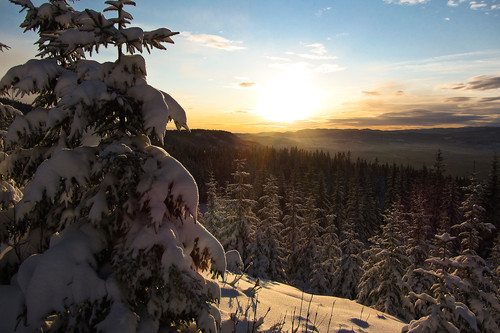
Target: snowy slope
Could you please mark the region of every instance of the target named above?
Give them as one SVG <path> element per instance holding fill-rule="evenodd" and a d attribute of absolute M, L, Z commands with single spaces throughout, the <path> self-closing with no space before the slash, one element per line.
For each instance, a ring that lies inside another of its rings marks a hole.
<path fill-rule="evenodd" d="M 220 281 L 221 293 L 221 311 L 223 316 L 222 333 L 232 332 L 234 328 L 234 321 L 230 320 L 231 314 L 237 313 L 236 317 L 239 321 L 236 332 L 252 332 L 252 321 L 261 317 L 270 309 L 259 331 L 267 330 L 273 325 L 284 322 L 283 332 L 292 332 L 292 323 L 294 329 L 299 327 L 298 332 L 379 332 L 383 333 L 400 332 L 405 323 L 394 317 L 362 305 L 350 300 L 334 297 L 313 295 L 302 292 L 296 288 L 284 284 L 271 281 L 259 281 L 260 288 L 253 297 L 252 290 L 255 286 L 257 280 L 244 275 L 240 280 L 233 284 L 236 275 L 230 274 L 225 277 L 226 282 Z M 253 316 L 255 307 L 257 311 L 257 316 Z M 245 312 L 249 313 L 246 321 Z"/>

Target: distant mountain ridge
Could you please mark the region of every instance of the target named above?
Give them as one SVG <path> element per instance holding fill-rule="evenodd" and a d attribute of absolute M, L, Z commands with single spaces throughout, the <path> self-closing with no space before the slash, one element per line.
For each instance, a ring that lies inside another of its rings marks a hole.
<path fill-rule="evenodd" d="M 292 132 L 275 132 L 236 134 L 242 140 L 262 145 L 280 148 L 297 147 L 308 150 L 321 150 L 333 153 L 350 151 L 353 157 L 371 160 L 377 159 L 383 163 L 409 164 L 419 168 L 424 164 L 430 168 L 433 164 L 437 151 L 441 150 L 448 172 L 455 176 L 465 176 L 474 170 L 474 164 L 481 177 L 487 177 L 494 154 L 500 151 L 500 127 L 465 127 L 463 128 L 447 128 L 404 130 L 392 130 L 388 131 L 364 129 L 309 129 Z"/>
<path fill-rule="evenodd" d="M 245 148 L 255 143 L 248 142 L 236 135 L 228 131 L 216 130 L 194 129 L 190 131 L 167 130 L 164 140 L 164 146 L 167 148 L 181 146 L 185 148 L 200 148 L 204 149 L 220 147 Z"/>
<path fill-rule="evenodd" d="M 227 147 L 242 149 L 255 145 L 271 146 L 277 148 L 285 148 L 296 147 L 307 150 L 323 150 L 333 154 L 339 152 L 350 152 L 353 158 L 360 158 L 372 161 L 376 159 L 382 163 L 408 164 L 418 168 L 425 164 L 428 167 L 432 167 L 437 151 L 441 150 L 448 172 L 454 176 L 466 176 L 472 172 L 474 168 L 479 172 L 479 177 L 483 178 L 488 175 L 494 154 L 500 151 L 500 127 L 464 127 L 460 128 L 444 128 L 401 130 L 341 129 L 309 129 L 285 132 L 233 133 L 227 131 L 195 129 L 190 132 L 172 130 L 166 131 L 165 144 L 166 149 L 178 146 L 187 148 L 193 147 L 206 149 L 216 147 Z M 0 102 L 12 105 L 25 113 L 31 110 L 31 105 L 0 97 Z"/>

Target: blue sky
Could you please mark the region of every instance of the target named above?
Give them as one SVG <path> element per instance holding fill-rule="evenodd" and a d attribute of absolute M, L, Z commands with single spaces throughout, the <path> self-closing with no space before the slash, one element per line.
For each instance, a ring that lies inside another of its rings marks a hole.
<path fill-rule="evenodd" d="M 438 0 L 320 0 L 286 1 L 278 0 L 228 1 L 184 0 L 166 1 L 136 0 L 137 6 L 128 8 L 134 17 L 133 24 L 147 30 L 163 27 L 180 32 L 166 52 L 157 50 L 146 56 L 149 83 L 169 93 L 183 105 L 188 114 L 188 123 L 191 128 L 222 129 L 237 132 L 281 131 L 305 128 L 374 128 L 385 129 L 500 125 L 500 1 Z M 3 0 L 0 5 L 0 41 L 10 46 L 10 50 L 1 53 L 0 75 L 12 66 L 31 59 L 37 50 L 32 46 L 36 35 L 23 33 L 18 27 L 23 18 L 17 7 Z M 91 8 L 101 11 L 105 6 L 102 1 L 80 0 L 73 4 L 76 9 Z M 103 52 L 99 59 L 113 60 L 114 52 Z M 42 1 L 32 1 L 38 6 Z"/>

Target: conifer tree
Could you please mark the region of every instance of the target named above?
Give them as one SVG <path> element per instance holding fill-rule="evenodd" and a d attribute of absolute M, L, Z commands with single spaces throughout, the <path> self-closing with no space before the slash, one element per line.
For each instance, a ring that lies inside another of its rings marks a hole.
<path fill-rule="evenodd" d="M 334 274 L 333 286 L 334 290 L 334 296 L 342 297 L 343 298 L 356 299 L 358 292 L 358 286 L 363 273 L 363 263 L 362 254 L 364 250 L 364 245 L 358 238 L 357 234 L 354 229 L 354 222 L 349 218 L 346 222 L 342 231 L 342 240 L 340 244 L 342 251 L 342 256 L 338 266 Z"/>
<path fill-rule="evenodd" d="M 401 199 L 402 189 L 400 170 L 398 166 L 394 162 L 389 169 L 389 174 L 387 178 L 387 193 L 386 191 L 384 206 L 389 207 L 394 203 Z"/>
<path fill-rule="evenodd" d="M 253 186 L 245 180 L 251 175 L 248 172 L 244 171 L 246 163 L 244 159 L 235 159 L 236 169 L 232 174 L 234 182 L 227 185 L 226 187 L 229 198 L 225 200 L 228 215 L 224 224 L 224 228 L 222 240 L 224 246 L 226 250 L 237 250 L 240 254 L 244 264 L 249 264 L 250 257 L 248 252 L 253 228 L 259 224 L 253 209 L 256 204 L 255 200 L 250 198 L 250 192 Z"/>
<path fill-rule="evenodd" d="M 485 261 L 478 255 L 483 236 L 491 232 L 493 225 L 484 221 L 485 211 L 480 202 L 482 187 L 476 179 L 475 174 L 472 174 L 469 185 L 465 189 L 465 198 L 460 208 L 463 213 L 464 218 L 463 222 L 453 226 L 459 231 L 460 247 L 460 254 L 454 258 L 456 262 L 454 275 L 460 278 L 463 282 L 463 288 L 456 293 L 457 299 L 464 303 L 476 316 L 478 327 L 481 332 L 498 332 L 500 329 L 500 293 L 498 288 L 494 282 L 494 275 L 487 266 Z"/>
<path fill-rule="evenodd" d="M 500 293 L 497 279 L 485 262 L 480 256 L 469 253 L 463 253 L 452 259 L 457 263 L 454 266 L 455 270 L 454 275 L 461 279 L 463 283 L 461 290 L 456 292 L 456 299 L 463 303 L 475 314 L 478 328 L 480 332 L 496 332 L 500 331 Z"/>
<path fill-rule="evenodd" d="M 413 316 L 412 306 L 407 296 L 409 289 L 408 285 L 404 282 L 403 277 L 409 264 L 402 238 L 399 221 L 399 210 L 393 207 L 385 217 L 386 223 L 380 236 L 376 236 L 372 238 L 373 244 L 369 250 L 369 259 L 365 266 L 364 273 L 360 281 L 359 287 L 358 302 L 373 307 L 378 310 L 409 320 Z"/>
<path fill-rule="evenodd" d="M 438 150 L 431 172 L 430 182 L 426 186 L 424 189 L 424 193 L 426 200 L 426 210 L 428 217 L 429 234 L 430 238 L 435 234 L 442 230 L 447 232 L 450 230 L 444 230 L 443 225 L 448 223 L 446 216 L 447 211 L 444 206 L 445 203 L 444 198 L 444 191 L 446 186 L 445 169 L 445 165 L 443 156 L 441 150 Z"/>
<path fill-rule="evenodd" d="M 11 242 L 16 239 L 20 241 L 18 237 L 9 240 L 9 229 L 13 230 L 14 210 L 14 205 L 22 198 L 22 193 L 13 180 L 0 173 L 0 243 L 5 244 L 10 243 L 13 252 L 19 251 L 19 242 L 13 243 Z M 0 102 L 0 160 L 3 161 L 9 156 L 5 149 L 5 138 L 9 126 L 14 120 L 16 116 L 22 115 L 21 111 L 9 105 L 5 105 Z M 0 264 L 0 283 L 9 278 L 17 268 L 17 261 L 13 253 L 4 253 L 4 256 L 11 257 L 13 262 L 3 260 Z M 10 47 L 0 42 L 0 51 L 8 50 Z"/>
<path fill-rule="evenodd" d="M 466 285 L 460 277 L 454 274 L 455 269 L 459 263 L 449 258 L 449 251 L 450 243 L 455 239 L 447 233 L 445 233 L 436 237 L 439 243 L 439 257 L 432 257 L 427 260 L 430 265 L 430 269 L 418 269 L 423 275 L 432 275 L 436 281 L 432 286 L 429 292 L 419 293 L 419 294 L 412 292 L 410 294 L 415 300 L 415 307 L 424 308 L 425 316 L 410 322 L 407 328 L 407 332 L 472 332 L 478 331 L 475 313 L 471 312 L 467 305 L 457 300 L 456 293 L 457 289 L 465 289 Z"/>
<path fill-rule="evenodd" d="M 15 204 L 15 217 L 6 234 L 2 231 L 2 243 L 7 238 L 11 244 L 23 239 L 23 251 L 16 251 L 19 268 L 11 277 L 10 294 L 19 299 L 18 318 L 12 318 L 12 325 L 31 331 L 157 332 L 195 322 L 200 330 L 215 332 L 220 315 L 217 308 L 218 288 L 216 283 L 203 277 L 200 272 L 210 270 L 221 275 L 225 269 L 224 251 L 218 241 L 197 222 L 198 192 L 195 181 L 182 165 L 161 148 L 150 144 L 150 138 L 162 141 L 169 121 L 187 129 L 185 111 L 171 96 L 147 84 L 144 57 L 133 54 L 154 48 L 165 49 L 164 43 L 174 43 L 170 37 L 177 34 L 164 27 L 150 32 L 128 25 L 132 17 L 123 7 L 136 4 L 129 0 L 106 1 L 108 11 L 118 16 L 110 19 L 95 10 L 76 11 L 65 1 L 51 1 L 36 7 L 30 0 L 11 0 L 27 13 L 21 27 L 38 33 L 39 59 L 32 59 L 25 64 L 11 68 L 0 82 L 1 91 L 13 88 L 20 94 L 35 94 L 34 110 L 16 118 L 9 128 L 5 141 L 11 154 L 0 165 L 2 175 L 22 184 L 22 198 Z M 103 45 L 118 48 L 118 61 L 101 63 L 84 58 L 99 51 Z"/>
<path fill-rule="evenodd" d="M 417 294 L 428 292 L 435 281 L 433 274 L 424 274 L 422 272 L 429 268 L 427 260 L 430 255 L 432 244 L 428 238 L 430 228 L 429 223 L 430 216 L 426 211 L 426 202 L 423 189 L 416 189 L 412 195 L 411 202 L 411 206 L 408 211 L 400 212 L 400 218 L 401 222 L 408 231 L 404 234 L 407 247 L 407 255 L 411 263 L 407 268 L 403 280 L 408 286 L 411 291 Z M 419 318 L 427 314 L 424 309 L 417 306 L 413 308 L 415 318 Z"/>
<path fill-rule="evenodd" d="M 294 263 L 295 267 L 291 276 L 294 285 L 304 290 L 310 290 L 310 282 L 314 274 L 321 274 L 322 270 L 315 271 L 315 264 L 322 261 L 321 255 L 320 236 L 323 232 L 318 215 L 318 209 L 315 204 L 313 196 L 307 196 L 304 200 L 304 209 L 303 222 L 299 229 L 301 240 L 295 244 L 289 256 L 288 260 Z"/>
<path fill-rule="evenodd" d="M 460 189 L 455 181 L 449 181 L 446 185 L 443 196 L 443 201 L 442 208 L 444 211 L 442 217 L 441 223 L 439 227 L 438 233 L 443 233 L 449 231 L 451 227 L 458 223 L 461 219 L 460 204 L 461 204 L 460 200 Z"/>
<path fill-rule="evenodd" d="M 218 184 L 213 173 L 211 171 L 209 174 L 209 179 L 206 185 L 207 189 L 207 203 L 206 207 L 207 209 L 203 217 L 206 227 L 216 238 L 221 239 L 223 238 L 224 223 L 226 211 L 224 204 L 224 199 L 223 201 L 218 192 Z"/>
<path fill-rule="evenodd" d="M 346 185 L 343 177 L 339 169 L 336 173 L 335 178 L 334 190 L 332 195 L 331 206 L 329 213 L 333 219 L 337 232 L 341 232 L 343 224 L 347 217 L 346 201 Z"/>
<path fill-rule="evenodd" d="M 481 185 L 478 181 L 475 174 L 472 174 L 469 180 L 470 184 L 464 188 L 465 198 L 460 208 L 464 218 L 462 222 L 453 226 L 453 229 L 459 230 L 460 246 L 460 250 L 462 254 L 470 254 L 475 255 L 479 253 L 480 245 L 483 235 L 487 235 L 489 233 L 495 228 L 492 224 L 485 221 L 486 213 L 485 209 L 481 206 L 481 199 L 483 190 Z"/>
<path fill-rule="evenodd" d="M 279 189 L 277 179 L 272 175 L 267 177 L 263 187 L 263 194 L 259 199 L 259 203 L 262 208 L 258 211 L 259 225 L 254 230 L 252 239 L 254 239 L 250 247 L 250 255 L 252 258 L 253 265 L 249 270 L 249 274 L 271 280 L 276 281 L 284 281 L 285 276 L 284 267 L 284 258 L 283 239 L 281 233 L 283 226 L 281 219 L 283 214 L 280 207 L 280 197 L 278 193 Z"/>
<path fill-rule="evenodd" d="M 285 246 L 286 266 L 286 274 L 288 282 L 294 282 L 298 269 L 299 269 L 297 264 L 294 260 L 298 257 L 296 246 L 303 241 L 303 236 L 300 230 L 302 226 L 305 222 L 304 215 L 303 199 L 297 189 L 295 184 L 293 184 L 288 186 L 286 193 L 285 214 L 283 218 L 283 226 L 284 224 L 283 234 Z"/>
<path fill-rule="evenodd" d="M 323 235 L 320 236 L 320 245 L 318 250 L 315 254 L 313 268 L 313 272 L 309 282 L 311 291 L 326 295 L 332 295 L 334 287 L 333 285 L 334 273 L 338 265 L 342 252 L 339 245 L 339 239 L 335 225 L 336 215 L 332 213 L 325 216 L 326 226 L 323 231 Z"/>

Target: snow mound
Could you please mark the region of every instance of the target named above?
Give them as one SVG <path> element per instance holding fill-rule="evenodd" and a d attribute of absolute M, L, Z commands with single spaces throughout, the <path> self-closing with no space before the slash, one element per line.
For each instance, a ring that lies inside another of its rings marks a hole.
<path fill-rule="evenodd" d="M 378 332 L 382 333 L 399 332 L 406 323 L 395 317 L 346 299 L 328 296 L 311 295 L 291 286 L 273 281 L 255 279 L 244 275 L 236 282 L 232 283 L 238 276 L 226 273 L 226 282 L 220 280 L 221 294 L 222 333 L 234 332 L 235 322 L 233 318 L 237 318 L 235 331 L 244 333 L 260 325 L 257 331 L 267 331 L 273 327 L 281 327 L 282 331 L 289 332 L 298 328 L 298 332 L 310 331 L 315 332 Z"/>

